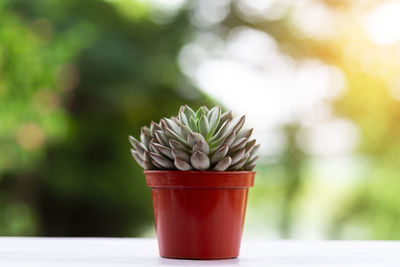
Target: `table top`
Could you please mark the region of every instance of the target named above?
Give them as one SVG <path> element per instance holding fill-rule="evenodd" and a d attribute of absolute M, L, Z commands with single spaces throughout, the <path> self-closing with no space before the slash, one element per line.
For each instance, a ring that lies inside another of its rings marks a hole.
<path fill-rule="evenodd" d="M 115 267 L 124 266 L 179 266 L 184 265 L 197 266 L 314 266 L 361 266 L 365 267 L 374 266 L 379 267 L 400 266 L 400 242 L 380 241 L 257 241 L 243 240 L 240 258 L 228 260 L 201 261 L 197 260 L 180 260 L 168 259 L 159 257 L 156 239 L 118 238 L 38 238 L 0 237 L 0 266 L 5 267 L 27 266 L 31 267 L 36 266 L 44 267 L 73 266 L 85 267 L 90 266 L 111 266 Z"/>

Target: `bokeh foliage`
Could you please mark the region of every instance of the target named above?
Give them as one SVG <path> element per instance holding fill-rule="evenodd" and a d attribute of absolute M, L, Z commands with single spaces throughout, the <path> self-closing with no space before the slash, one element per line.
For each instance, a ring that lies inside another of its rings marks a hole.
<path fill-rule="evenodd" d="M 144 14 L 138 17 L 127 17 L 122 15 L 115 6 L 103 1 L 9 1 L 3 4 L 0 11 L 1 83 L 1 135 L 0 206 L 0 235 L 86 236 L 138 236 L 152 221 L 151 199 L 139 167 L 134 163 L 129 153 L 128 134 L 139 135 L 139 127 L 165 115 L 172 115 L 180 105 L 186 103 L 196 106 L 209 103 L 205 97 L 184 80 L 176 64 L 177 54 L 183 44 L 185 16 L 177 17 L 175 22 L 165 27 L 160 27 L 146 17 L 146 6 L 142 7 Z"/>

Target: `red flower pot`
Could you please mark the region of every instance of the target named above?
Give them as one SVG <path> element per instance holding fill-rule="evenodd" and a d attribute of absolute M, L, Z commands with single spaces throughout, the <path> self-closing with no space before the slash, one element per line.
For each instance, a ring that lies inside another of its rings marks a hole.
<path fill-rule="evenodd" d="M 160 255 L 169 258 L 204 259 L 221 259 L 234 258 L 239 255 L 240 245 L 248 192 L 248 188 L 253 186 L 255 172 L 240 171 L 236 172 L 181 171 L 144 171 L 147 185 L 151 187 L 156 230 Z"/>

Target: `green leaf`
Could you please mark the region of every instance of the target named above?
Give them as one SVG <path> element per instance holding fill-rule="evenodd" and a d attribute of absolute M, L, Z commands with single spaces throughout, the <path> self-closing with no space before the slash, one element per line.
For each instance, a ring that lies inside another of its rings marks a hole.
<path fill-rule="evenodd" d="M 188 121 L 190 117 L 195 117 L 195 113 L 196 114 L 189 106 L 185 105 L 186 106 L 181 107 L 181 109 L 184 113 L 188 119 Z"/>
<path fill-rule="evenodd" d="M 212 109 L 209 114 L 209 122 L 210 126 L 209 131 L 207 135 L 206 140 L 207 140 L 213 135 L 217 128 L 219 124 L 221 112 L 221 110 L 218 106 L 216 109 Z"/>
<path fill-rule="evenodd" d="M 179 119 L 183 125 L 189 126 L 189 122 L 188 118 L 183 111 L 179 111 L 178 118 L 179 116 Z"/>
<path fill-rule="evenodd" d="M 202 136 L 206 138 L 209 132 L 209 124 L 207 119 L 205 115 L 202 115 L 199 121 L 198 122 L 198 128 L 199 132 Z"/>
<path fill-rule="evenodd" d="M 197 122 L 201 117 L 202 115 L 206 115 L 206 114 L 205 110 L 201 107 L 197 110 L 196 115 L 195 117 L 196 119 Z"/>
<path fill-rule="evenodd" d="M 190 125 L 191 130 L 195 132 L 198 132 L 197 124 L 195 119 L 193 118 L 195 117 L 190 117 L 189 123 Z"/>

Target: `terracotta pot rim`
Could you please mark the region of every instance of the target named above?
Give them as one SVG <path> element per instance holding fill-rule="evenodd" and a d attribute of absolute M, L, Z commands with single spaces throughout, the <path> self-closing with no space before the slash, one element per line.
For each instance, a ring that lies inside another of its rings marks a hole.
<path fill-rule="evenodd" d="M 250 171 L 221 172 L 213 171 L 178 171 L 158 170 L 156 171 L 144 171 L 146 179 L 146 184 L 150 187 L 157 188 L 248 188 L 253 186 L 254 182 L 254 177 L 256 172 Z"/>
<path fill-rule="evenodd" d="M 248 174 L 254 174 L 257 172 L 253 171 L 189 171 L 169 170 L 144 170 L 143 173 L 146 174 L 160 174 L 164 173 L 169 174 L 182 174 L 186 175 L 193 174 L 203 174 L 222 175 L 230 175 L 228 174 L 236 175 L 241 174 L 239 175 Z"/>

